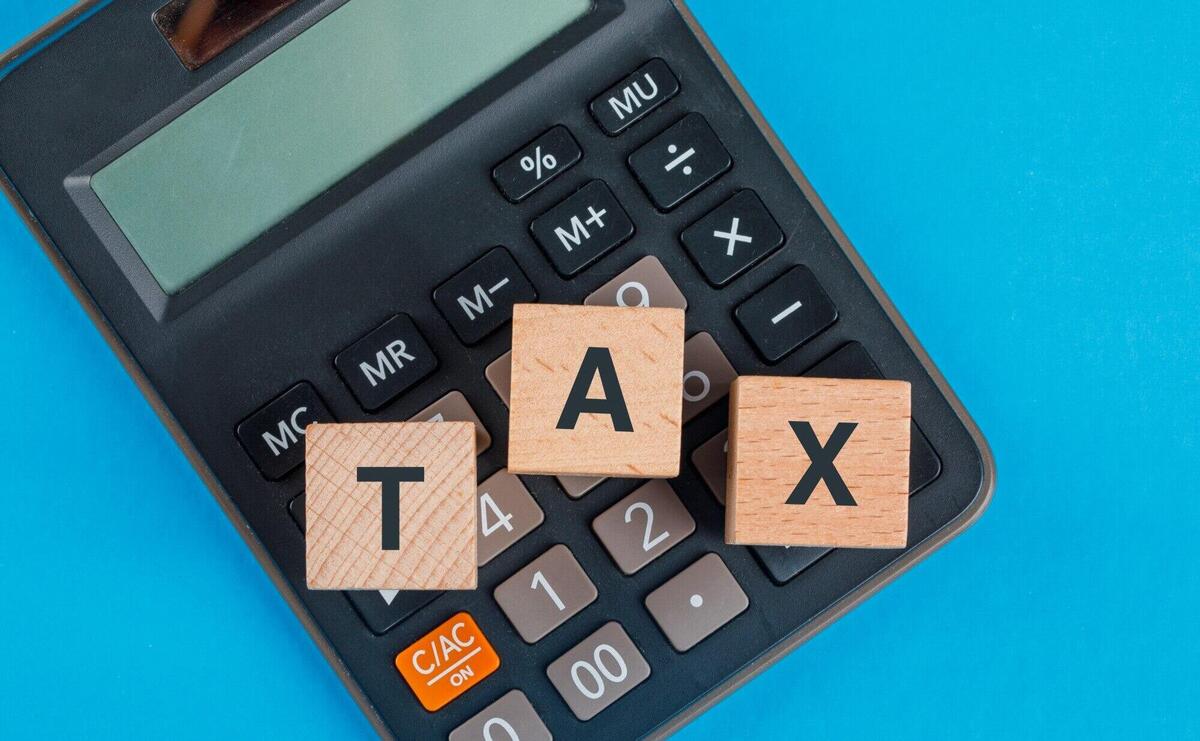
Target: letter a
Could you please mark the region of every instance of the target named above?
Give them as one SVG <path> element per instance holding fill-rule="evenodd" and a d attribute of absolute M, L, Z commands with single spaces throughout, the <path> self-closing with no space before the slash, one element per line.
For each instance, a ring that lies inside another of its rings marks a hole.
<path fill-rule="evenodd" d="M 584 356 L 582 363 L 556 427 L 560 429 L 575 429 L 580 414 L 587 413 L 610 415 L 615 432 L 633 432 L 632 426 L 610 351 L 603 347 L 589 347 Z M 597 399 L 588 398 L 587 394 L 598 372 L 604 396 Z"/>

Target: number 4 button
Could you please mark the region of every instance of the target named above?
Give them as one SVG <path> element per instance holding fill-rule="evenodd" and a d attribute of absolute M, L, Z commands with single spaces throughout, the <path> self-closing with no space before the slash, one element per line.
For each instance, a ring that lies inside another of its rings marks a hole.
<path fill-rule="evenodd" d="M 506 470 L 501 470 L 478 486 L 478 566 L 482 567 L 540 525 L 544 519 L 544 514 L 520 479 Z"/>

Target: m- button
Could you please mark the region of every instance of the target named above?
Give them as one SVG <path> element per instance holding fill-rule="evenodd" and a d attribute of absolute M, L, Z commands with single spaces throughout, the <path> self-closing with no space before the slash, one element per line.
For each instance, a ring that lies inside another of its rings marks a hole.
<path fill-rule="evenodd" d="M 462 270 L 437 288 L 433 294 L 433 301 L 464 344 L 475 344 L 511 320 L 513 304 L 534 302 L 537 297 L 536 290 L 507 250 L 502 247 L 496 247 Z"/>
<path fill-rule="evenodd" d="M 530 228 L 535 238 L 559 273 L 564 277 L 573 276 L 631 237 L 634 232 L 634 225 L 607 185 L 599 180 L 593 180 L 553 208 L 533 221 Z"/>
<path fill-rule="evenodd" d="M 338 354 L 333 361 L 337 370 L 365 410 L 374 412 L 437 369 L 437 361 L 432 351 L 408 315 L 398 314 Z"/>
<path fill-rule="evenodd" d="M 299 382 L 238 424 L 235 434 L 263 475 L 270 480 L 278 480 L 304 461 L 304 437 L 306 425 L 318 422 L 333 422 L 334 418 L 312 385 L 306 382 Z"/>

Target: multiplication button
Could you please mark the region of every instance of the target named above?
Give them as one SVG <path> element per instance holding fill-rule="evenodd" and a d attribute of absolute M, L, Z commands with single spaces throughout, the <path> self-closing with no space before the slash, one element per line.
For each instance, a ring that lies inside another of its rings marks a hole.
<path fill-rule="evenodd" d="M 691 113 L 635 151 L 628 159 L 628 164 L 656 206 L 663 211 L 671 209 L 727 171 L 732 165 L 731 157 L 702 115 Z"/>
<path fill-rule="evenodd" d="M 513 154 L 494 168 L 492 175 L 494 181 L 506 199 L 514 203 L 519 202 L 582 159 L 582 153 L 576 141 L 566 127 L 560 125 L 552 128 Z"/>
<path fill-rule="evenodd" d="M 785 236 L 758 196 L 751 190 L 741 190 L 684 231 L 680 237 L 687 251 L 712 286 L 721 287 L 781 246 Z"/>
<path fill-rule="evenodd" d="M 634 225 L 607 185 L 599 180 L 593 180 L 531 223 L 533 235 L 557 271 L 564 277 L 573 276 L 631 237 L 634 232 Z"/>

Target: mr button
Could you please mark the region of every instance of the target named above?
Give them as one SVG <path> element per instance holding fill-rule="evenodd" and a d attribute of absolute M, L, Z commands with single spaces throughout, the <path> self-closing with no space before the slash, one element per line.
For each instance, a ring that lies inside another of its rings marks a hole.
<path fill-rule="evenodd" d="M 312 424 L 306 430 L 306 491 L 305 496 L 307 585 L 311 589 L 357 590 L 473 589 L 476 585 L 476 449 L 474 425 L 468 422 Z"/>
<path fill-rule="evenodd" d="M 660 478 L 677 476 L 679 470 L 682 400 L 684 311 L 674 308 L 525 305 L 515 306 L 512 339 L 509 453 L 509 470 L 514 473 Z"/>
<path fill-rule="evenodd" d="M 731 389 L 726 511 L 726 541 L 732 544 L 879 548 L 903 548 L 907 542 L 910 423 L 910 384 L 902 381 L 756 377 L 739 377 Z"/>

